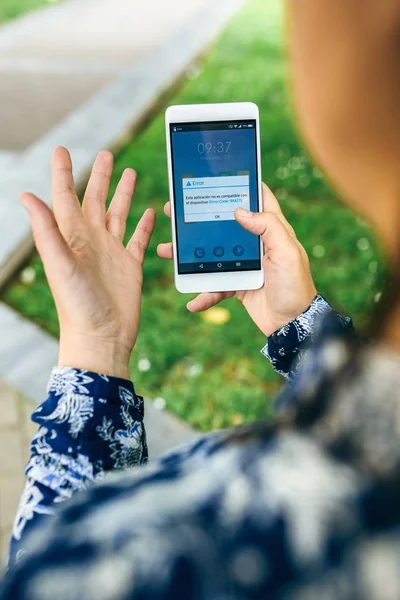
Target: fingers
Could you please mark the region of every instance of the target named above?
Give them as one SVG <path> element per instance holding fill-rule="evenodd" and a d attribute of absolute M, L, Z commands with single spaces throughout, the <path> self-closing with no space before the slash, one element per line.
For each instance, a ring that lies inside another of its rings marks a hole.
<path fill-rule="evenodd" d="M 293 228 L 288 222 L 282 212 L 281 208 L 277 199 L 269 187 L 264 183 L 262 184 L 263 198 L 263 213 L 255 213 L 241 209 L 236 209 L 235 216 L 239 223 L 246 229 L 257 235 L 261 235 L 265 246 L 268 250 L 272 250 L 278 247 L 279 242 L 287 241 L 287 234 L 293 239 L 297 240 L 295 232 Z"/>
<path fill-rule="evenodd" d="M 81 207 L 76 193 L 72 170 L 72 161 L 69 153 L 64 147 L 57 147 L 54 151 L 52 157 L 52 201 L 55 218 L 59 228 L 65 239 L 68 239 L 69 233 L 76 228 L 76 223 L 83 220 Z"/>
<path fill-rule="evenodd" d="M 53 214 L 49 207 L 35 195 L 28 193 L 21 194 L 21 202 L 28 212 L 30 217 L 30 221 L 36 247 L 47 271 L 51 268 L 51 264 L 57 265 L 57 269 L 62 268 L 63 262 L 72 260 L 67 244 L 60 232 Z"/>
<path fill-rule="evenodd" d="M 90 178 L 87 186 L 82 205 L 83 214 L 92 224 L 97 226 L 105 224 L 106 210 L 106 204 L 114 162 L 113 156 L 111 152 L 103 150 L 98 154 L 93 166 Z"/>
<path fill-rule="evenodd" d="M 137 225 L 136 229 L 127 246 L 127 249 L 134 258 L 139 262 L 143 264 L 146 251 L 148 247 L 155 225 L 156 215 L 154 209 L 147 209 Z"/>
<path fill-rule="evenodd" d="M 169 200 L 165 205 L 164 207 L 164 211 L 165 215 L 169 218 L 171 218 L 171 204 Z"/>
<path fill-rule="evenodd" d="M 188 311 L 195 313 L 204 311 L 218 304 L 223 300 L 231 298 L 234 296 L 235 292 L 205 292 L 200 294 L 194 299 L 187 304 Z"/>
<path fill-rule="evenodd" d="M 158 245 L 157 249 L 157 253 L 159 257 L 164 259 L 171 260 L 173 259 L 173 249 L 172 242 L 168 242 L 170 243 L 162 243 Z"/>
<path fill-rule="evenodd" d="M 122 242 L 123 241 L 126 229 L 126 222 L 129 212 L 133 196 L 136 188 L 137 176 L 136 172 L 132 169 L 126 169 L 124 172 L 118 185 L 116 191 L 109 208 L 106 217 L 106 228 L 112 235 Z"/>
<path fill-rule="evenodd" d="M 281 220 L 276 214 L 272 212 L 254 213 L 245 209 L 239 208 L 235 212 L 235 216 L 238 222 L 248 231 L 261 237 L 265 247 L 269 251 L 283 250 L 286 252 L 288 248 L 292 246 L 297 248 L 297 242 L 293 238 Z"/>

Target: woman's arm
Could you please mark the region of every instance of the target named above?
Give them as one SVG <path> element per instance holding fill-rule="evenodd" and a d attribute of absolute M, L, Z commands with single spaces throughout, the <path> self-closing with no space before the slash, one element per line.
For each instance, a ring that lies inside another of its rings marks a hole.
<path fill-rule="evenodd" d="M 318 323 L 324 314 L 334 312 L 328 302 L 318 293 L 314 284 L 306 251 L 297 238 L 294 230 L 283 214 L 277 199 L 269 188 L 263 183 L 263 213 L 236 210 L 235 217 L 239 224 L 248 231 L 261 237 L 265 250 L 263 265 L 265 280 L 264 286 L 259 290 L 213 293 L 202 293 L 188 304 L 188 309 L 193 312 L 202 312 L 224 300 L 235 297 L 241 302 L 256 325 L 268 338 L 267 344 L 261 351 L 270 360 L 274 369 L 289 380 L 297 371 L 300 360 L 318 330 Z M 158 245 L 158 253 L 161 258 L 172 260 L 173 255 L 171 242 Z M 334 313 L 343 323 L 343 327 L 352 329 L 351 317 L 343 317 Z M 171 216 L 170 204 L 166 203 L 164 211 L 167 216 Z"/>
<path fill-rule="evenodd" d="M 148 455 L 143 418 L 144 412 L 143 397 L 137 396 L 131 381 L 67 367 L 55 367 L 48 383 L 48 398 L 33 414 L 32 418 L 40 427 L 31 444 L 31 456 L 25 472 L 27 480 L 13 528 L 9 562 L 11 567 L 24 553 L 24 542 L 27 534 L 47 515 L 53 514 L 59 503 L 69 498 L 76 492 L 85 489 L 96 480 L 102 478 L 107 471 L 124 469 L 147 462 Z"/>
<path fill-rule="evenodd" d="M 335 321 L 338 327 L 354 334 L 354 329 L 352 319 L 348 316 L 343 316 L 336 312 L 321 294 L 317 294 L 308 308 L 298 317 L 285 325 L 268 337 L 267 343 L 261 351 L 270 361 L 273 368 L 280 374 L 288 379 L 293 378 L 300 368 L 302 359 L 306 352 L 313 342 L 319 331 L 321 322 L 325 316 L 329 314 Z"/>
<path fill-rule="evenodd" d="M 31 445 L 31 457 L 26 470 L 27 482 L 13 530 L 11 561 L 15 561 L 22 552 L 26 534 L 43 516 L 53 513 L 57 504 L 90 484 L 107 471 L 139 464 L 147 460 L 146 439 L 143 424 L 143 399 L 136 395 L 129 374 L 129 359 L 136 340 L 140 314 L 143 261 L 155 223 L 155 213 L 151 209 L 145 212 L 127 246 L 123 245 L 126 222 L 136 182 L 136 173 L 129 168 L 124 172 L 107 212 L 106 204 L 113 167 L 113 154 L 103 151 L 97 156 L 81 206 L 76 194 L 70 156 L 66 148 L 56 148 L 52 161 L 52 212 L 45 203 L 32 194 L 23 194 L 21 201 L 28 211 L 37 249 L 43 261 L 46 274 L 56 305 L 60 326 L 59 366 L 54 369 L 49 383 L 47 400 L 35 411 L 33 418 L 40 428 Z"/>

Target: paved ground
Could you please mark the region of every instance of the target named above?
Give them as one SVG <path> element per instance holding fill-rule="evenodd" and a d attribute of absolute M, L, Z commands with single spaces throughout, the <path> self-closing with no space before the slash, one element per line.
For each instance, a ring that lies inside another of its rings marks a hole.
<path fill-rule="evenodd" d="M 209 14 L 210 24 L 214 21 L 214 0 L 170 0 L 166 2 L 155 0 L 65 0 L 58 4 L 37 12 L 0 29 L 0 73 L 2 84 L 0 88 L 0 150 L 23 151 L 59 122 L 72 111 L 81 106 L 107 85 L 125 74 L 160 48 L 165 47 L 164 61 L 168 60 L 169 43 L 186 28 L 196 37 L 198 24 L 205 14 Z M 235 0 L 230 0 L 229 4 L 236 4 Z"/>
<path fill-rule="evenodd" d="M 10 25 L 0 37 L 0 70 L 2 84 L 0 88 L 0 145 L 3 150 L 22 151 L 57 124 L 69 113 L 83 104 L 116 78 L 162 45 L 195 17 L 201 9 L 211 4 L 211 0 L 171 0 L 164 2 L 157 0 L 111 0 L 66 0 Z"/>
<path fill-rule="evenodd" d="M 31 402 L 25 400 L 0 378 L 0 492 L 0 568 L 6 556 L 11 533 L 11 529 L 19 499 L 24 483 L 23 471 L 29 455 L 29 442 L 37 428 L 30 420 L 33 406 Z"/>

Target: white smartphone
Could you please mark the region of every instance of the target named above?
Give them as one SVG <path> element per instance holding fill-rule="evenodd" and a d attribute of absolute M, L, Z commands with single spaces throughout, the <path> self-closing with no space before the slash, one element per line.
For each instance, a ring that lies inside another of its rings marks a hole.
<path fill-rule="evenodd" d="M 252 103 L 228 103 L 195 105 L 171 106 L 166 110 L 166 127 L 175 282 L 178 291 L 184 293 L 250 290 L 261 288 L 264 281 L 262 266 L 263 246 L 260 238 L 242 228 L 233 215 L 237 207 L 242 207 L 257 212 L 262 211 L 262 190 L 259 113 L 258 107 Z"/>

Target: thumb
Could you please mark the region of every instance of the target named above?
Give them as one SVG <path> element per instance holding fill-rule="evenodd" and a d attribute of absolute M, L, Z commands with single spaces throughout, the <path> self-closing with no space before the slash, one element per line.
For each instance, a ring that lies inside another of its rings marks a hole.
<path fill-rule="evenodd" d="M 287 229 L 277 215 L 272 212 L 255 213 L 239 207 L 235 212 L 235 217 L 240 225 L 249 232 L 261 237 L 265 247 L 269 251 L 280 250 L 296 243 L 295 239 L 290 234 Z"/>
<path fill-rule="evenodd" d="M 20 198 L 21 203 L 25 208 L 29 214 L 31 226 L 36 247 L 45 267 L 48 267 L 52 261 L 56 261 L 59 267 L 62 260 L 70 260 L 70 253 L 67 245 L 63 237 L 60 232 L 53 213 L 47 205 L 35 195 L 30 193 L 23 193 Z"/>

